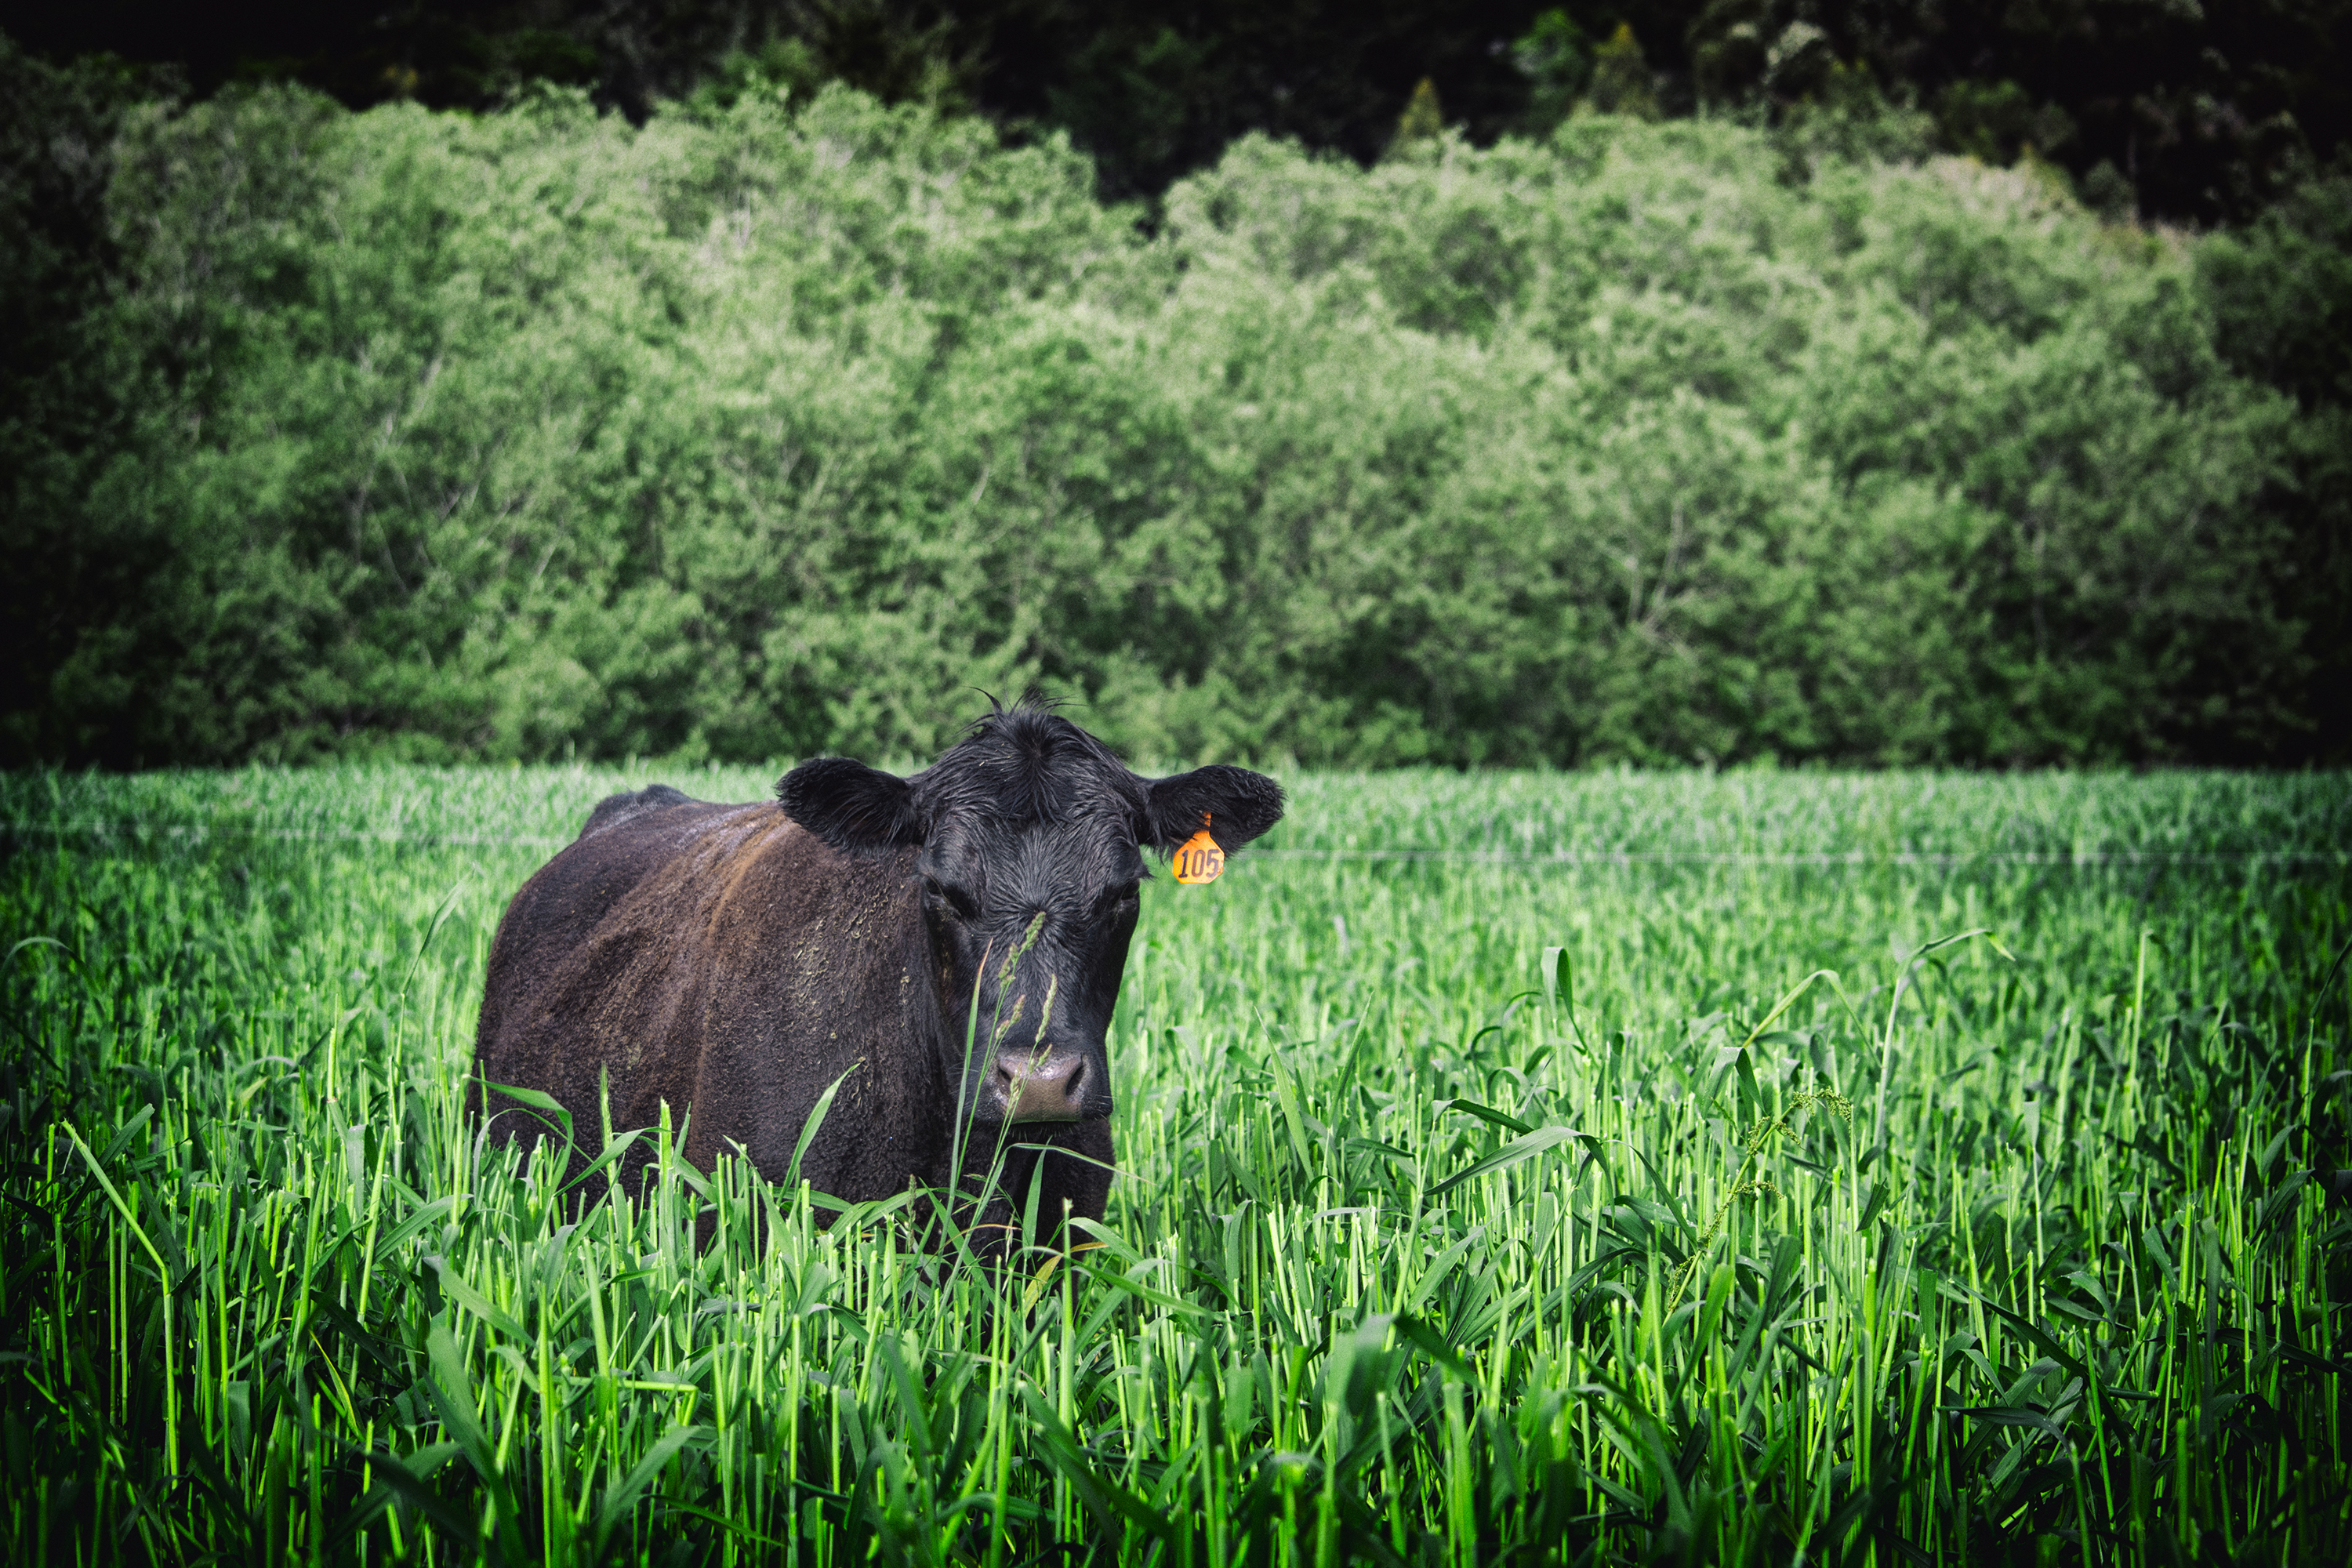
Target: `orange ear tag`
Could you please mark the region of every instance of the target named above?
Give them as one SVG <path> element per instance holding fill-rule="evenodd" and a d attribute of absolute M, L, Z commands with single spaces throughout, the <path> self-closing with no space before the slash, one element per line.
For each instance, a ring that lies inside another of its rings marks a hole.
<path fill-rule="evenodd" d="M 1181 884 L 1199 884 L 1213 881 L 1221 875 L 1224 866 L 1224 854 L 1208 832 L 1209 814 L 1203 814 L 1203 827 L 1193 835 L 1177 850 L 1172 862 L 1175 879 Z"/>

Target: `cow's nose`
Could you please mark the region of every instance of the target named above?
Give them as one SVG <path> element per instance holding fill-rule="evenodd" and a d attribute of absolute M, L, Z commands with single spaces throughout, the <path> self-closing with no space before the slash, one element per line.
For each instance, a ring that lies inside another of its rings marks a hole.
<path fill-rule="evenodd" d="M 1092 1087 L 1085 1057 L 1076 1053 L 1054 1055 L 1006 1050 L 998 1054 L 991 1086 L 1008 1122 L 1081 1121 L 1085 1096 Z"/>

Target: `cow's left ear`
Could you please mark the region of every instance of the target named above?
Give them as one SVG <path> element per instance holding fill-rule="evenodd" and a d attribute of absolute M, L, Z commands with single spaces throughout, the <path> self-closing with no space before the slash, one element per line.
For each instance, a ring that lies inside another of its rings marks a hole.
<path fill-rule="evenodd" d="M 819 758 L 797 765 L 778 783 L 777 796 L 787 815 L 835 849 L 845 854 L 874 853 L 920 843 L 922 834 L 909 782 L 845 758 Z"/>
<path fill-rule="evenodd" d="M 1238 767 L 1216 764 L 1158 780 L 1150 784 L 1147 843 L 1172 852 L 1202 827 L 1205 817 L 1211 836 L 1223 851 L 1234 851 L 1271 828 L 1283 816 L 1286 801 L 1280 785 L 1268 776 Z"/>

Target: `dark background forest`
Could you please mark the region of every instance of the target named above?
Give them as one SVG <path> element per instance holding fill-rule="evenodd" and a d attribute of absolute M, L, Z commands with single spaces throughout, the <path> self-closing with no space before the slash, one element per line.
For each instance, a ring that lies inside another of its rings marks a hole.
<path fill-rule="evenodd" d="M 0 615 L 9 626 L 0 763 L 130 765 L 338 756 L 914 754 L 970 713 L 970 686 L 1044 686 L 1143 754 L 1344 763 L 2344 763 L 2352 725 L 2352 0 L 1723 1 L 1642 5 L 918 5 L 896 0 L 183 7 L 100 2 L 6 17 L 0 49 Z"/>
<path fill-rule="evenodd" d="M 2332 154 L 2352 123 L 2352 0 L 1653 0 L 1635 2 L 1209 0 L 1171 5 L 1109 0 L 543 0 L 480 4 L 262 0 L 222 6 L 96 0 L 70 6 L 26 7 L 6 24 L 22 46 L 53 59 L 97 52 L 172 70 L 199 96 L 233 82 L 300 80 L 356 109 L 399 98 L 439 107 L 494 109 L 529 79 L 571 84 L 640 122 L 660 104 L 761 72 L 806 87 L 835 79 L 883 98 L 979 112 L 1008 129 L 1064 128 L 1097 164 L 1105 195 L 1150 195 L 1213 161 L 1239 135 L 1257 131 L 1370 162 L 1389 144 L 1406 98 L 1423 78 L 1472 141 L 1549 130 L 1590 85 L 1598 53 L 1626 26 L 1660 112 L 1789 106 L 1817 93 L 1841 65 L 1931 113 L 1941 146 L 2006 163 L 2025 144 L 2084 178 L 2105 166 L 2100 193 L 2168 218 L 2216 222 L 2252 216 L 2312 157 Z"/>

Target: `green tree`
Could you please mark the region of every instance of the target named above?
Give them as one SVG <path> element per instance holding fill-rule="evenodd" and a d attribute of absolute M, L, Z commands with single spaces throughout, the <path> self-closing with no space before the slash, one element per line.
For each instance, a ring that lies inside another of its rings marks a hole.
<path fill-rule="evenodd" d="M 1594 110 L 1602 113 L 1625 115 L 1639 119 L 1656 119 L 1659 111 L 1652 71 L 1630 25 L 1621 23 L 1614 33 L 1596 49 L 1589 101 Z"/>
<path fill-rule="evenodd" d="M 1153 229 L 1096 196 L 1096 168 L 1061 135 L 1010 143 L 986 123 L 828 85 L 807 98 L 754 82 L 633 124 L 575 90 L 544 89 L 486 116 L 392 104 L 356 115 L 299 88 L 254 88 L 121 119 L 98 209 L 111 261 L 84 292 L 48 416 L 11 426 L 36 498 L 12 585 L 55 631 L 6 710 L 13 756 L 121 763 L 379 753 L 425 758 L 927 752 L 955 730 L 976 687 L 1069 695 L 1100 731 L 1148 756 L 1292 755 L 1338 764 L 1792 760 L 1979 763 L 2281 759 L 2308 754 L 2340 658 L 2337 364 L 2293 330 L 2334 310 L 2332 195 L 2253 236 L 2197 242 L 2103 222 L 2042 166 L 1852 155 L 1797 127 L 1579 114 L 1540 143 L 1440 136 L 1370 169 L 1257 136 L 1171 188 Z"/>
<path fill-rule="evenodd" d="M 2287 538 L 2280 573 L 2291 585 L 2284 608 L 2303 626 L 2313 658 L 2295 712 L 2307 731 L 2280 747 L 2283 757 L 2315 756 L 2340 764 L 2352 752 L 2352 172 L 2340 158 L 2332 171 L 2311 173 L 2292 194 L 2243 230 L 2210 235 L 2198 245 L 2199 273 L 2213 309 L 2216 351 L 2240 374 L 2285 390 L 2305 413 L 2287 435 L 2265 496 L 2264 508 L 2284 520 Z"/>
<path fill-rule="evenodd" d="M 1541 138 L 1569 116 L 1589 85 L 1594 67 L 1593 47 L 1584 32 L 1564 9 L 1553 8 L 1538 15 L 1527 34 L 1511 45 L 1511 62 L 1528 84 L 1528 102 L 1518 126 L 1523 132 Z"/>
<path fill-rule="evenodd" d="M 1391 149 L 1392 153 L 1411 148 L 1416 144 L 1433 141 L 1442 134 L 1444 123 L 1439 96 L 1433 82 L 1424 77 L 1415 87 L 1399 120 Z"/>
<path fill-rule="evenodd" d="M 0 247 L 0 616 L 11 628 L 0 677 L 0 756 L 90 755 L 102 714 L 135 700 L 133 633 L 116 618 L 171 548 L 139 519 L 110 528 L 86 514 L 82 500 L 101 478 L 126 424 L 135 419 L 142 388 L 98 325 L 118 280 L 121 259 L 106 215 L 116 135 L 141 100 L 171 89 L 171 79 L 100 57 L 51 68 L 0 36 L 0 231 L 9 237 Z"/>

